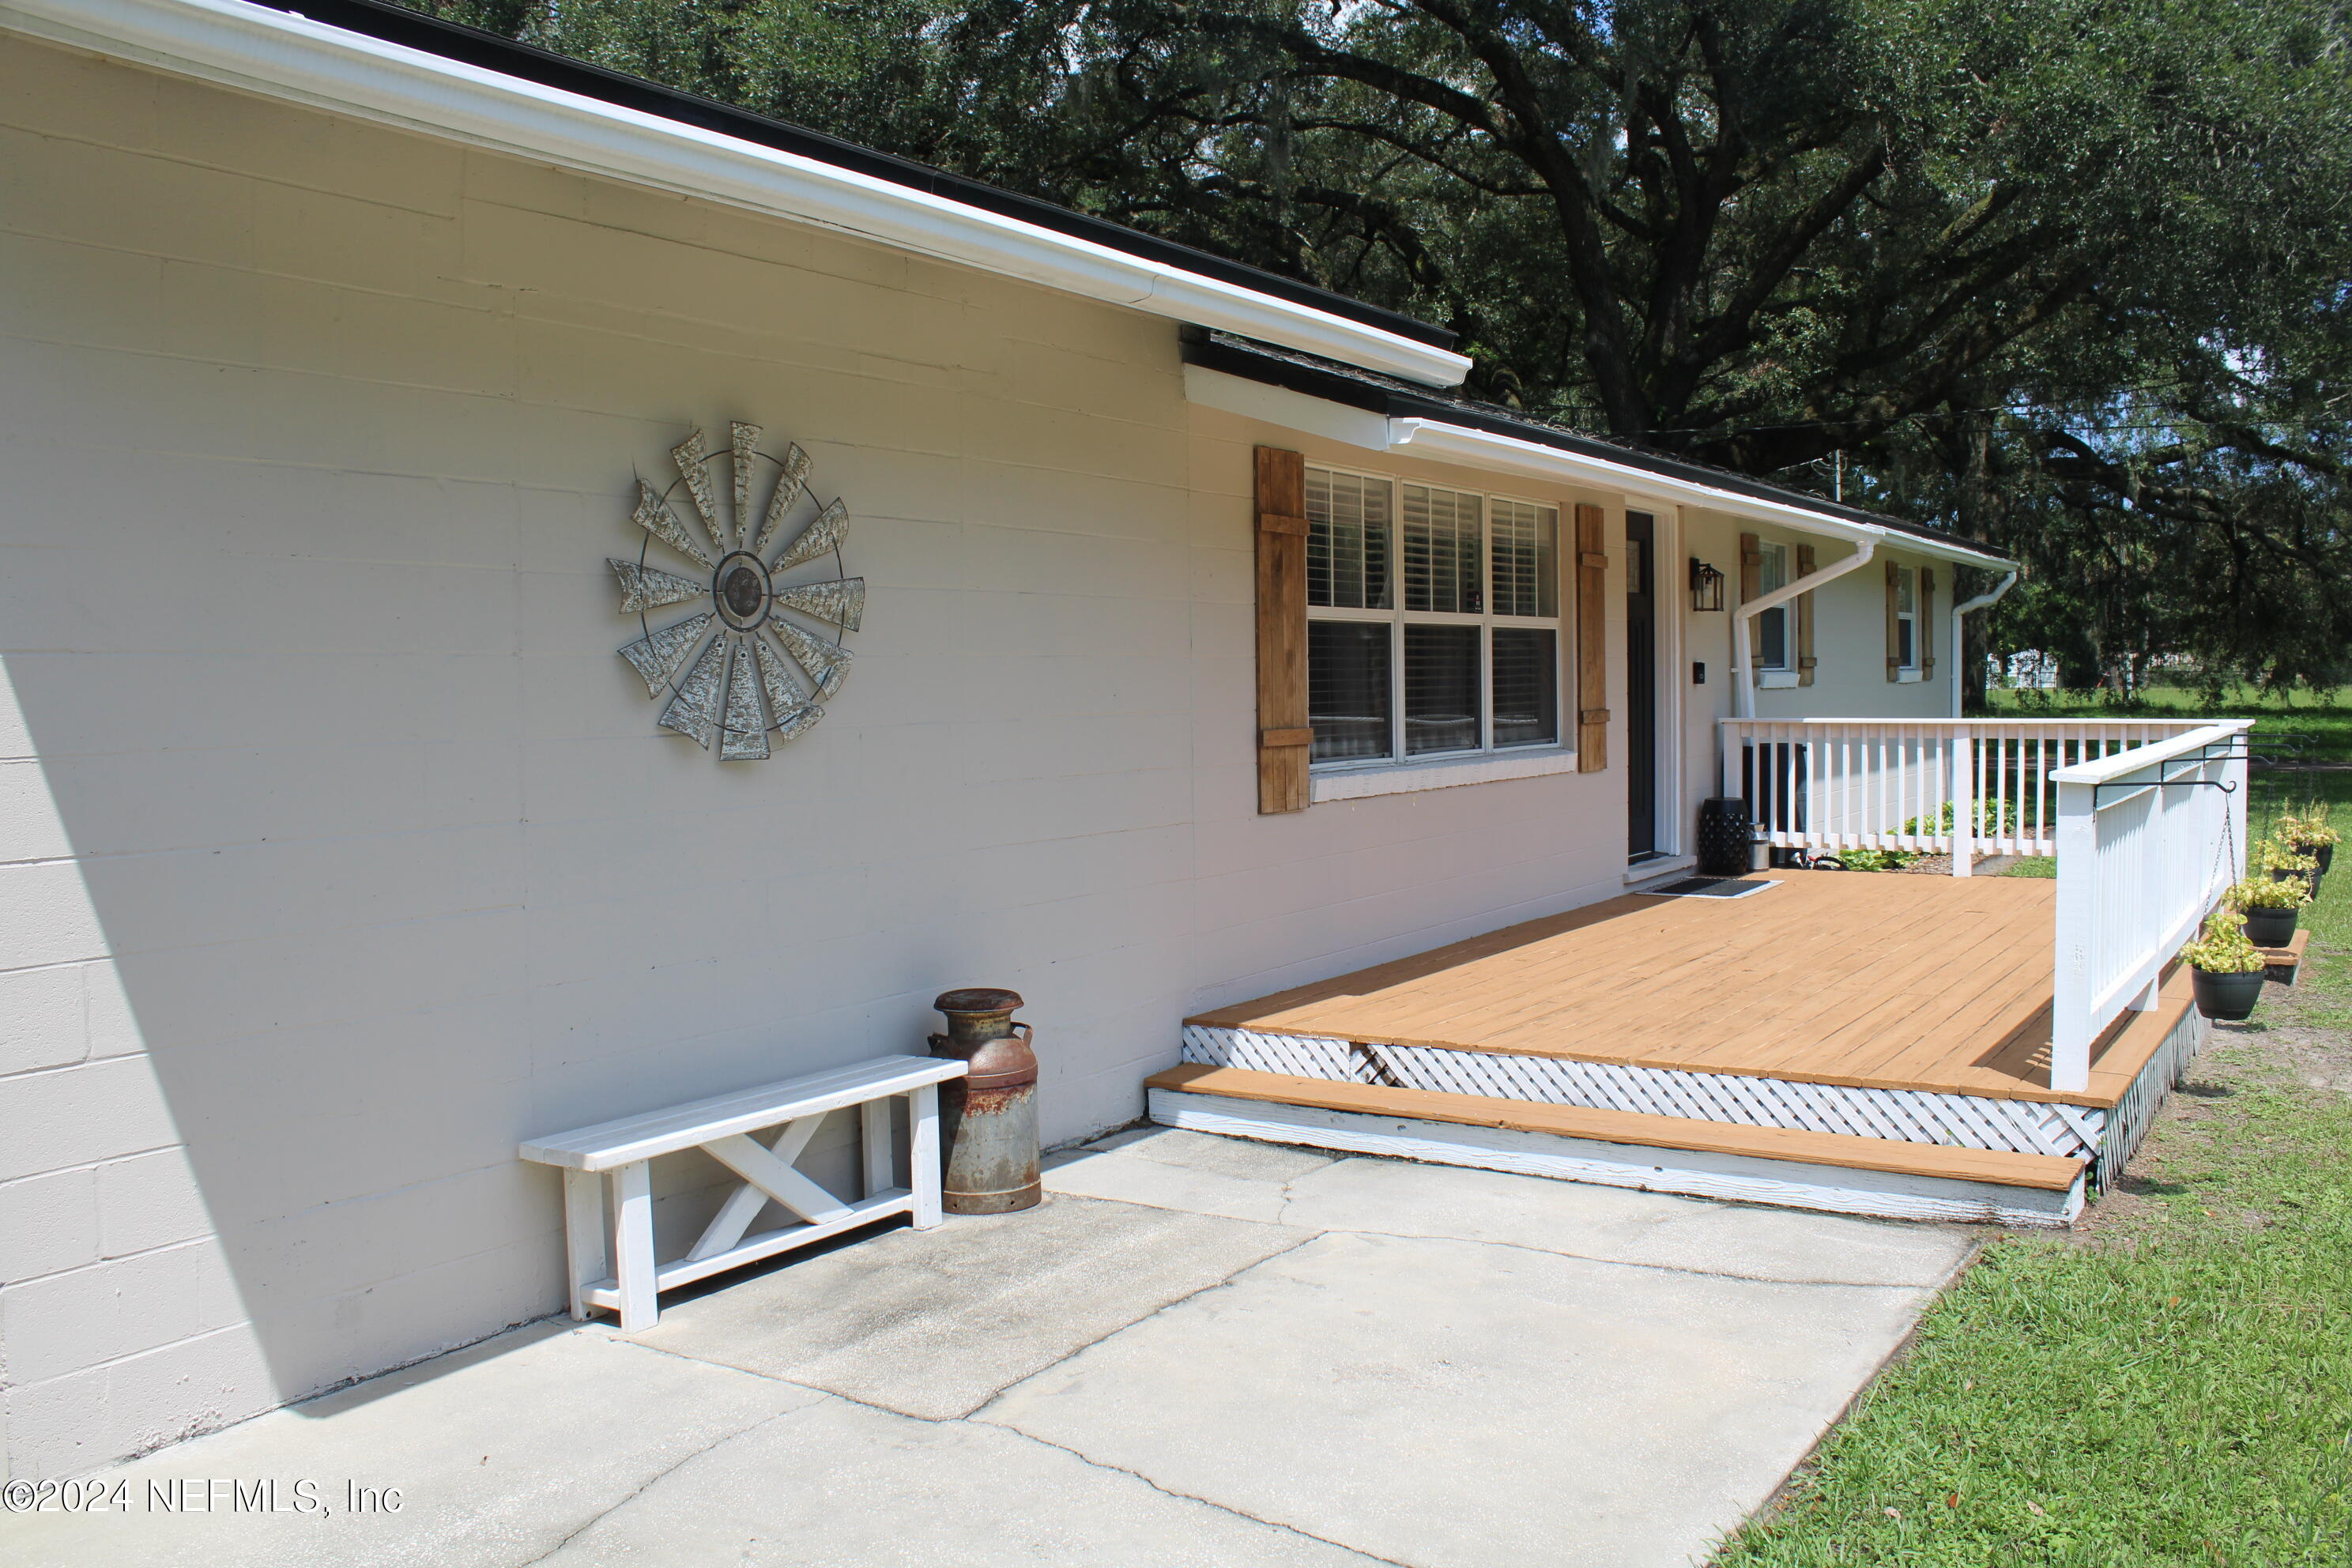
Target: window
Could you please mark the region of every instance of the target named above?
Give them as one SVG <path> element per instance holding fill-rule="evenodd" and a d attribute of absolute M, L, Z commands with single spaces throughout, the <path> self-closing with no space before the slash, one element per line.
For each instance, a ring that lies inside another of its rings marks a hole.
<path fill-rule="evenodd" d="M 1755 617 L 1757 646 L 1755 649 L 1758 668 L 1766 670 L 1788 670 L 1793 666 L 1789 607 L 1785 605 L 1762 612 Z M 1766 542 L 1759 546 L 1761 556 L 1759 596 L 1785 587 L 1790 581 L 1788 544 Z"/>
<path fill-rule="evenodd" d="M 1309 710 L 1316 764 L 1365 764 L 1560 743 L 1559 511 L 1535 503 L 1311 467 L 1307 469 Z"/>
<path fill-rule="evenodd" d="M 1918 668 L 1918 644 L 1916 635 L 1916 569 L 1900 566 L 1895 574 L 1896 654 L 1898 668 L 1906 671 Z"/>

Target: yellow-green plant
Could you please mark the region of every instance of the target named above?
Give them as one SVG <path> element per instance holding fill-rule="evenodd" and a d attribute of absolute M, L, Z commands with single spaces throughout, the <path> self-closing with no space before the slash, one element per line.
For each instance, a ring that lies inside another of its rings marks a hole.
<path fill-rule="evenodd" d="M 2250 878 L 2233 884 L 2224 894 L 2224 908 L 2241 911 L 2252 909 L 2299 909 L 2312 903 L 2307 882 L 2304 879 L 2292 877 L 2283 880 L 2265 878 Z"/>
<path fill-rule="evenodd" d="M 2316 858 L 2274 833 L 2255 846 L 2253 870 L 2263 873 L 2294 873 L 2307 879 L 2316 869 Z"/>
<path fill-rule="evenodd" d="M 2200 939 L 2186 947 L 2180 956 L 2194 968 L 2211 973 L 2242 973 L 2266 968 L 2267 958 L 2243 934 L 2244 915 L 2225 908 L 2210 915 Z"/>
<path fill-rule="evenodd" d="M 2339 843 L 2342 836 L 2329 822 L 2329 803 L 2323 799 L 2314 799 L 2299 811 L 2281 817 L 2274 833 L 2297 846 L 2308 848 Z"/>

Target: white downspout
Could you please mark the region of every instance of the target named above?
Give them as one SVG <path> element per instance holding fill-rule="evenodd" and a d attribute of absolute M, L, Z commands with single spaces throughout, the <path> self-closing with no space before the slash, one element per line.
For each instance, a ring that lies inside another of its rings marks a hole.
<path fill-rule="evenodd" d="M 1750 662 L 1750 624 L 1754 616 L 1785 604 L 1869 563 L 1874 555 L 1876 541 L 1865 538 L 1857 542 L 1855 551 L 1849 556 L 1738 606 L 1732 623 L 1735 717 L 1745 719 L 1754 718 L 1754 690 Z"/>
<path fill-rule="evenodd" d="M 1953 666 L 1951 705 L 1952 718 L 1962 718 L 1965 684 L 1962 662 L 1964 657 L 1963 617 L 1969 613 L 1990 606 L 2001 599 L 2018 580 L 2019 573 L 2012 568 L 1990 592 L 1955 605 L 1951 608 L 1948 647 Z"/>

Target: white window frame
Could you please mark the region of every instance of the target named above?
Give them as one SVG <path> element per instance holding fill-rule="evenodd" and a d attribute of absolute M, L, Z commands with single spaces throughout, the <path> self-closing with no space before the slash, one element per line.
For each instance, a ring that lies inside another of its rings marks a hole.
<path fill-rule="evenodd" d="M 1377 609 L 1307 605 L 1307 619 L 1353 623 L 1390 624 L 1390 756 L 1320 761 L 1309 764 L 1315 776 L 1381 774 L 1429 769 L 1433 776 L 1454 773 L 1462 783 L 1558 770 L 1551 763 L 1526 767 L 1507 765 L 1519 759 L 1573 759 L 1573 739 L 1568 717 L 1573 698 L 1568 679 L 1570 582 L 1565 569 L 1573 545 L 1568 535 L 1572 512 L 1558 501 L 1509 492 L 1479 490 L 1382 472 L 1314 461 L 1307 468 L 1388 486 L 1391 608 Z M 1477 585 L 1482 605 L 1493 604 L 1493 506 L 1498 500 L 1544 509 L 1553 514 L 1553 599 L 1557 614 L 1549 616 L 1406 610 L 1404 601 L 1402 531 L 1405 485 L 1478 498 L 1480 519 Z M 1479 745 L 1470 749 L 1408 753 L 1405 749 L 1405 626 L 1415 625 L 1479 626 Z M 1549 629 L 1554 633 L 1554 741 L 1495 745 L 1492 629 L 1502 628 Z M 1319 790 L 1316 798 L 1344 798 L 1354 791 L 1334 791 L 1328 797 Z"/>
<path fill-rule="evenodd" d="M 1908 627 L 1908 654 L 1897 667 L 1897 683 L 1915 682 L 1925 679 L 1920 661 L 1918 571 L 1917 566 L 1898 564 L 1895 569 L 1897 574 L 1895 618 L 1898 631 L 1898 646 L 1903 640 L 1902 630 Z M 1907 594 L 1912 607 L 1906 609 L 1902 605 Z"/>
<path fill-rule="evenodd" d="M 1769 689 L 1794 687 L 1799 684 L 1799 671 L 1796 664 L 1794 601 L 1759 613 L 1751 621 L 1758 685 Z M 1793 580 L 1794 548 L 1785 541 L 1759 540 L 1759 550 L 1765 563 L 1759 569 L 1759 595 L 1776 591 Z M 1764 621 L 1776 616 L 1780 628 L 1780 658 L 1776 661 L 1766 659 Z M 1779 566 L 1778 583 L 1768 567 L 1776 561 Z"/>

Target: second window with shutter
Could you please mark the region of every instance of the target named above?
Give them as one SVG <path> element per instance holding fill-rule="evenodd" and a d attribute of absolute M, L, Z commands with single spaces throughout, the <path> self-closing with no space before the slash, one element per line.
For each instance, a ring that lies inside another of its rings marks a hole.
<path fill-rule="evenodd" d="M 1544 504 L 1311 466 L 1307 469 L 1309 705 L 1315 764 L 1366 766 L 1560 744 L 1559 511 Z"/>

